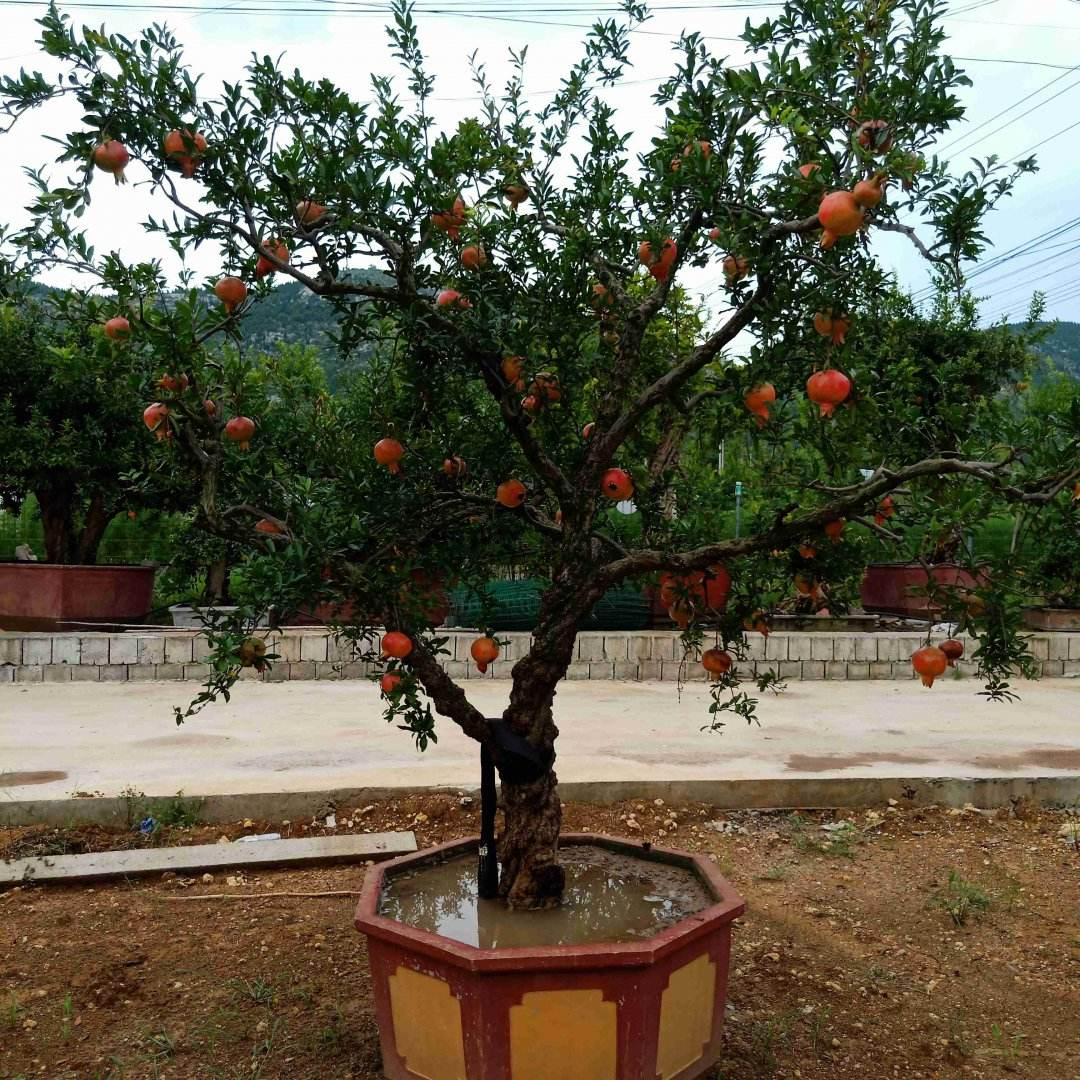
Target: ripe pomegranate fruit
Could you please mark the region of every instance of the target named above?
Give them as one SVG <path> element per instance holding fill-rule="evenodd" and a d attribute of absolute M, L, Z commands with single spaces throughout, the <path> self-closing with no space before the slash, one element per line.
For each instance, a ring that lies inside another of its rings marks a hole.
<path fill-rule="evenodd" d="M 398 631 L 390 631 L 383 635 L 381 643 L 382 656 L 397 659 L 404 659 L 413 651 L 413 642 L 409 636 Z"/>
<path fill-rule="evenodd" d="M 946 653 L 939 648 L 931 645 L 921 648 L 914 653 L 911 658 L 912 665 L 916 673 L 920 675 L 924 686 L 932 688 L 935 678 L 939 677 L 947 670 L 948 660 Z"/>
<path fill-rule="evenodd" d="M 805 543 L 798 546 L 798 552 L 801 558 L 808 560 L 815 558 L 817 553 L 816 549 L 810 545 Z"/>
<path fill-rule="evenodd" d="M 470 652 L 476 664 L 477 669 L 481 674 L 486 673 L 489 664 L 498 659 L 499 653 L 499 645 L 492 637 L 484 636 L 474 640 L 470 648 Z"/>
<path fill-rule="evenodd" d="M 203 404 L 204 411 L 207 416 L 211 418 L 215 417 L 217 413 L 217 405 L 210 399 L 204 399 Z"/>
<path fill-rule="evenodd" d="M 202 161 L 208 148 L 207 141 L 203 134 L 186 129 L 182 132 L 174 128 L 165 138 L 163 147 L 165 155 L 169 162 L 178 167 L 184 177 L 191 178 Z"/>
<path fill-rule="evenodd" d="M 432 213 L 431 222 L 435 228 L 446 233 L 452 239 L 458 239 L 460 235 L 460 228 L 466 224 L 466 206 L 460 195 L 455 198 L 452 210 Z"/>
<path fill-rule="evenodd" d="M 776 400 L 776 389 L 771 383 L 764 383 L 752 388 L 745 396 L 744 401 L 747 408 L 755 416 L 758 427 L 763 427 L 770 419 L 769 405 Z"/>
<path fill-rule="evenodd" d="M 295 205 L 295 215 L 302 226 L 307 227 L 315 226 L 320 223 L 327 213 L 327 207 L 311 199 L 305 199 Z"/>
<path fill-rule="evenodd" d="M 851 318 L 847 315 L 834 314 L 831 309 L 824 312 L 816 313 L 813 318 L 813 325 L 815 330 L 824 337 L 828 337 L 834 345 L 844 345 L 846 334 L 851 329 Z"/>
<path fill-rule="evenodd" d="M 94 165 L 102 171 L 112 174 L 117 185 L 126 183 L 124 170 L 130 159 L 130 155 L 124 144 L 116 140 L 105 140 L 94 149 L 93 156 Z"/>
<path fill-rule="evenodd" d="M 500 484 L 497 489 L 496 496 L 497 501 L 505 507 L 512 509 L 519 507 L 524 503 L 527 493 L 524 485 L 519 479 L 510 479 Z"/>
<path fill-rule="evenodd" d="M 154 402 L 143 411 L 143 419 L 147 428 L 154 433 L 159 441 L 170 438 L 172 433 L 168 421 L 170 410 L 166 405 L 160 402 Z"/>
<path fill-rule="evenodd" d="M 454 306 L 463 309 L 471 308 L 471 302 L 458 291 L 451 288 L 440 290 L 436 297 L 436 303 L 438 307 L 447 307 Z"/>
<path fill-rule="evenodd" d="M 718 227 L 714 227 L 709 230 L 708 239 L 712 242 L 717 244 L 721 242 L 723 235 L 721 229 Z"/>
<path fill-rule="evenodd" d="M 266 254 L 259 254 L 254 271 L 254 275 L 258 280 L 277 271 L 278 267 Z M 263 251 L 271 254 L 281 263 L 287 265 L 290 261 L 290 255 L 287 246 L 279 241 L 272 241 L 268 244 L 263 246 Z"/>
<path fill-rule="evenodd" d="M 800 164 L 798 171 L 804 179 L 809 179 L 815 172 L 820 171 L 820 165 L 816 163 L 806 163 L 801 165 Z"/>
<path fill-rule="evenodd" d="M 865 209 L 870 209 L 876 207 L 884 197 L 886 174 L 879 172 L 872 177 L 858 182 L 852 190 L 852 197 L 859 206 Z"/>
<path fill-rule="evenodd" d="M 383 695 L 388 696 L 392 695 L 401 685 L 403 681 L 401 675 L 395 672 L 388 672 L 383 674 L 380 680 L 380 689 Z"/>
<path fill-rule="evenodd" d="M 515 209 L 529 198 L 529 188 L 523 184 L 508 184 L 503 186 L 502 193 L 507 200 Z"/>
<path fill-rule="evenodd" d="M 801 574 L 796 574 L 793 579 L 796 590 L 800 595 L 806 596 L 810 596 L 816 592 L 818 587 L 817 583 L 814 579 Z"/>
<path fill-rule="evenodd" d="M 834 543 L 840 541 L 846 524 L 846 519 L 840 518 L 826 524 L 824 527 L 824 532 Z"/>
<path fill-rule="evenodd" d="M 286 531 L 276 523 L 268 519 L 263 518 L 258 521 L 254 527 L 256 531 L 270 535 L 284 535 Z"/>
<path fill-rule="evenodd" d="M 378 464 L 386 466 L 392 475 L 401 472 L 400 461 L 404 454 L 404 448 L 400 442 L 393 438 L 388 437 L 380 440 L 374 445 L 373 454 Z"/>
<path fill-rule="evenodd" d="M 836 369 L 828 369 L 814 373 L 807 381 L 806 388 L 809 399 L 819 406 L 821 416 L 828 416 L 832 414 L 836 406 L 846 400 L 851 390 L 851 383 L 848 377 Z"/>
<path fill-rule="evenodd" d="M 466 462 L 460 457 L 455 455 L 444 459 L 442 467 L 445 474 L 453 480 L 460 480 L 466 475 L 467 469 Z"/>
<path fill-rule="evenodd" d="M 681 159 L 687 159 L 695 153 L 699 152 L 704 159 L 708 159 L 711 155 L 712 151 L 711 143 L 706 140 L 700 140 L 695 143 L 690 143 L 685 146 L 682 151 L 681 158 L 677 156 L 672 159 L 671 164 L 672 171 L 678 171 L 681 166 Z"/>
<path fill-rule="evenodd" d="M 592 284 L 592 297 L 591 304 L 597 311 L 601 311 L 613 308 L 615 304 L 615 296 L 612 290 L 600 282 Z"/>
<path fill-rule="evenodd" d="M 586 440 L 590 439 L 595 429 L 595 422 L 590 422 L 585 424 L 581 432 L 581 437 Z"/>
<path fill-rule="evenodd" d="M 956 661 L 963 657 L 965 649 L 963 642 L 956 639 L 947 639 L 938 646 L 946 656 L 949 667 L 956 667 Z"/>
<path fill-rule="evenodd" d="M 253 420 L 243 415 L 231 418 L 225 426 L 225 434 L 227 438 L 238 443 L 240 450 L 245 451 L 249 450 L 250 440 L 255 432 L 255 424 Z"/>
<path fill-rule="evenodd" d="M 547 372 L 541 372 L 535 376 L 529 388 L 529 393 L 539 400 L 550 403 L 558 402 L 561 398 L 561 388 L 558 376 Z"/>
<path fill-rule="evenodd" d="M 176 376 L 166 373 L 161 376 L 158 381 L 158 386 L 169 394 L 176 395 L 184 392 L 190 384 L 187 375 L 183 374 Z"/>
<path fill-rule="evenodd" d="M 766 614 L 759 610 L 744 619 L 743 624 L 745 629 L 759 632 L 762 636 L 767 638 L 771 632 Z"/>
<path fill-rule="evenodd" d="M 856 129 L 856 140 L 862 149 L 875 154 L 885 154 L 891 149 L 893 142 L 890 126 L 885 120 L 879 119 L 862 122 Z"/>
<path fill-rule="evenodd" d="M 610 468 L 603 474 L 601 485 L 602 493 L 608 498 L 615 501 L 627 501 L 634 495 L 634 487 L 632 479 L 624 470 L 617 468 Z"/>
<path fill-rule="evenodd" d="M 726 283 L 730 286 L 746 277 L 749 271 L 749 260 L 743 256 L 737 256 L 728 254 L 721 263 Z"/>
<path fill-rule="evenodd" d="M 267 667 L 265 659 L 266 644 L 263 639 L 255 637 L 247 637 L 241 644 L 238 651 L 242 667 L 252 667 L 260 671 Z"/>
<path fill-rule="evenodd" d="M 712 679 L 717 679 L 725 674 L 732 668 L 733 658 L 728 652 L 714 647 L 705 651 L 702 656 L 701 663 Z"/>
<path fill-rule="evenodd" d="M 488 260 L 484 248 L 480 245 L 470 245 L 463 249 L 460 257 L 462 266 L 466 269 L 472 271 L 476 271 L 486 266 Z"/>
<path fill-rule="evenodd" d="M 508 356 L 503 358 L 501 365 L 502 375 L 508 385 L 519 391 L 524 390 L 524 380 L 523 376 L 524 364 L 524 358 L 520 356 Z"/>
<path fill-rule="evenodd" d="M 819 206 L 818 217 L 823 229 L 820 245 L 826 249 L 831 248 L 839 237 L 855 234 L 865 221 L 863 211 L 850 191 L 834 191 L 825 195 Z"/>
<path fill-rule="evenodd" d="M 891 496 L 886 496 L 879 505 L 875 514 L 875 523 L 880 526 L 884 524 L 886 520 L 894 516 L 896 511 L 894 502 Z"/>
<path fill-rule="evenodd" d="M 103 329 L 105 336 L 111 340 L 116 341 L 126 340 L 130 336 L 131 328 L 129 320 L 121 315 L 108 319 L 104 324 Z"/>
<path fill-rule="evenodd" d="M 638 250 L 638 260 L 648 268 L 650 274 L 658 282 L 667 281 L 677 257 L 677 246 L 673 238 L 667 237 L 662 243 L 659 253 L 654 253 L 651 243 L 647 241 L 642 242 Z"/>
<path fill-rule="evenodd" d="M 530 414 L 534 414 L 538 412 L 542 406 L 542 400 L 532 393 L 522 398 L 520 405 L 523 411 Z"/>
<path fill-rule="evenodd" d="M 218 280 L 214 287 L 214 293 L 223 304 L 230 313 L 245 300 L 247 295 L 247 287 L 239 277 L 227 276 Z"/>

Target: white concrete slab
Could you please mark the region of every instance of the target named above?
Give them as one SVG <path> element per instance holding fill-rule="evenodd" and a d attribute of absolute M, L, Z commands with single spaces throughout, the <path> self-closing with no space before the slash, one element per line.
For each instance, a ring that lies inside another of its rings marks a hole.
<path fill-rule="evenodd" d="M 554 709 L 560 733 L 557 769 L 561 781 L 728 780 L 851 777 L 1080 776 L 1080 680 L 1060 679 L 1019 684 L 1020 702 L 990 703 L 978 696 L 976 681 L 946 679 L 928 690 L 912 682 L 793 682 L 781 696 L 761 695 L 759 727 L 732 720 L 720 735 L 700 730 L 708 722 L 706 686 L 690 685 L 680 695 L 672 683 L 566 682 L 559 690 Z M 316 791 L 343 788 L 437 785 L 473 787 L 478 775 L 478 750 L 449 720 L 438 721 L 438 744 L 419 754 L 408 734 L 385 722 L 377 689 L 363 680 L 272 684 L 250 683 L 237 686 L 231 702 L 213 705 L 178 729 L 171 718 L 172 705 L 187 703 L 195 686 L 173 683 L 0 686 L 0 802 L 65 798 L 77 792 L 117 795 L 129 787 L 149 795 Z M 479 680 L 466 686 L 470 698 L 489 715 L 497 715 L 507 699 L 508 683 Z"/>

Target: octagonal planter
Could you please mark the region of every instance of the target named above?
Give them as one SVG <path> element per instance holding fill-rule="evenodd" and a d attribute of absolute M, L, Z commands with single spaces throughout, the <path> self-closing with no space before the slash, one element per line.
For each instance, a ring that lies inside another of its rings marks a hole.
<path fill-rule="evenodd" d="M 867 566 L 861 586 L 861 604 L 866 612 L 891 614 L 913 619 L 932 620 L 942 616 L 942 609 L 921 591 L 928 587 L 928 573 L 919 563 L 872 563 Z M 971 590 L 982 583 L 968 571 L 956 564 L 942 562 L 931 567 L 932 578 L 937 585 Z"/>
<path fill-rule="evenodd" d="M 687 1080 L 705 1075 L 719 1058 L 728 975 L 732 921 L 745 911 L 745 903 L 708 860 L 692 854 L 589 834 L 563 835 L 561 845 L 590 844 L 639 859 L 664 862 L 691 870 L 711 895 L 715 903 L 651 937 L 627 943 L 488 949 L 473 947 L 378 914 L 385 879 L 399 871 L 476 851 L 477 838 L 454 842 L 371 867 L 356 912 L 356 926 L 367 938 L 385 1076 L 393 1080 Z"/>

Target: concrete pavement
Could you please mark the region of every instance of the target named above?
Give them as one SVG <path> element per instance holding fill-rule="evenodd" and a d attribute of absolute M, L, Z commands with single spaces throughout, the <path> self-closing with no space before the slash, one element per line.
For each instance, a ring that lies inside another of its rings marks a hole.
<path fill-rule="evenodd" d="M 1080 781 L 1080 680 L 1050 679 L 1018 685 L 1022 701 L 996 705 L 979 697 L 974 679 L 945 679 L 928 691 L 916 682 L 793 682 L 780 696 L 761 695 L 759 727 L 732 718 L 721 735 L 699 730 L 709 721 L 707 688 L 697 683 L 679 693 L 671 683 L 567 682 L 559 689 L 555 709 L 561 733 L 557 768 L 561 781 L 711 781 L 921 777 L 1064 777 Z M 0 685 L 0 802 L 67 798 L 77 792 L 115 795 L 130 787 L 148 795 L 315 791 L 343 788 L 441 786 L 474 787 L 478 779 L 477 749 L 447 720 L 438 721 L 438 745 L 418 754 L 408 734 L 384 722 L 377 688 L 364 680 L 278 684 L 242 683 L 230 702 L 213 705 L 178 729 L 171 718 L 172 705 L 187 705 L 195 686 L 163 683 Z M 469 697 L 489 715 L 496 715 L 506 699 L 509 684 L 492 681 L 469 684 Z"/>

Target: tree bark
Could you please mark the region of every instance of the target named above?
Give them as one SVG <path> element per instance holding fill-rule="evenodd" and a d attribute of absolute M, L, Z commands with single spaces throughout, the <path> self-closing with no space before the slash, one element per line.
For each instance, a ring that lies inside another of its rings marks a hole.
<path fill-rule="evenodd" d="M 113 515 L 106 507 L 101 495 L 94 495 L 87 509 L 77 543 L 77 557 L 80 564 L 92 565 L 96 563 L 99 546 Z"/>
<path fill-rule="evenodd" d="M 69 565 L 77 562 L 73 522 L 73 500 L 68 492 L 51 489 L 35 490 L 43 527 L 46 562 Z"/>
<path fill-rule="evenodd" d="M 204 599 L 207 604 L 211 605 L 227 603 L 229 587 L 229 568 L 227 560 L 222 559 L 212 561 L 207 569 L 206 583 L 204 590 Z"/>
<path fill-rule="evenodd" d="M 538 779 L 524 784 L 502 783 L 502 803 L 504 814 L 504 830 L 499 845 L 500 866 L 500 893 L 509 907 L 523 909 L 544 909 L 556 907 L 561 903 L 566 874 L 557 861 L 558 840 L 561 823 L 561 807 L 555 771 L 549 770 Z"/>

